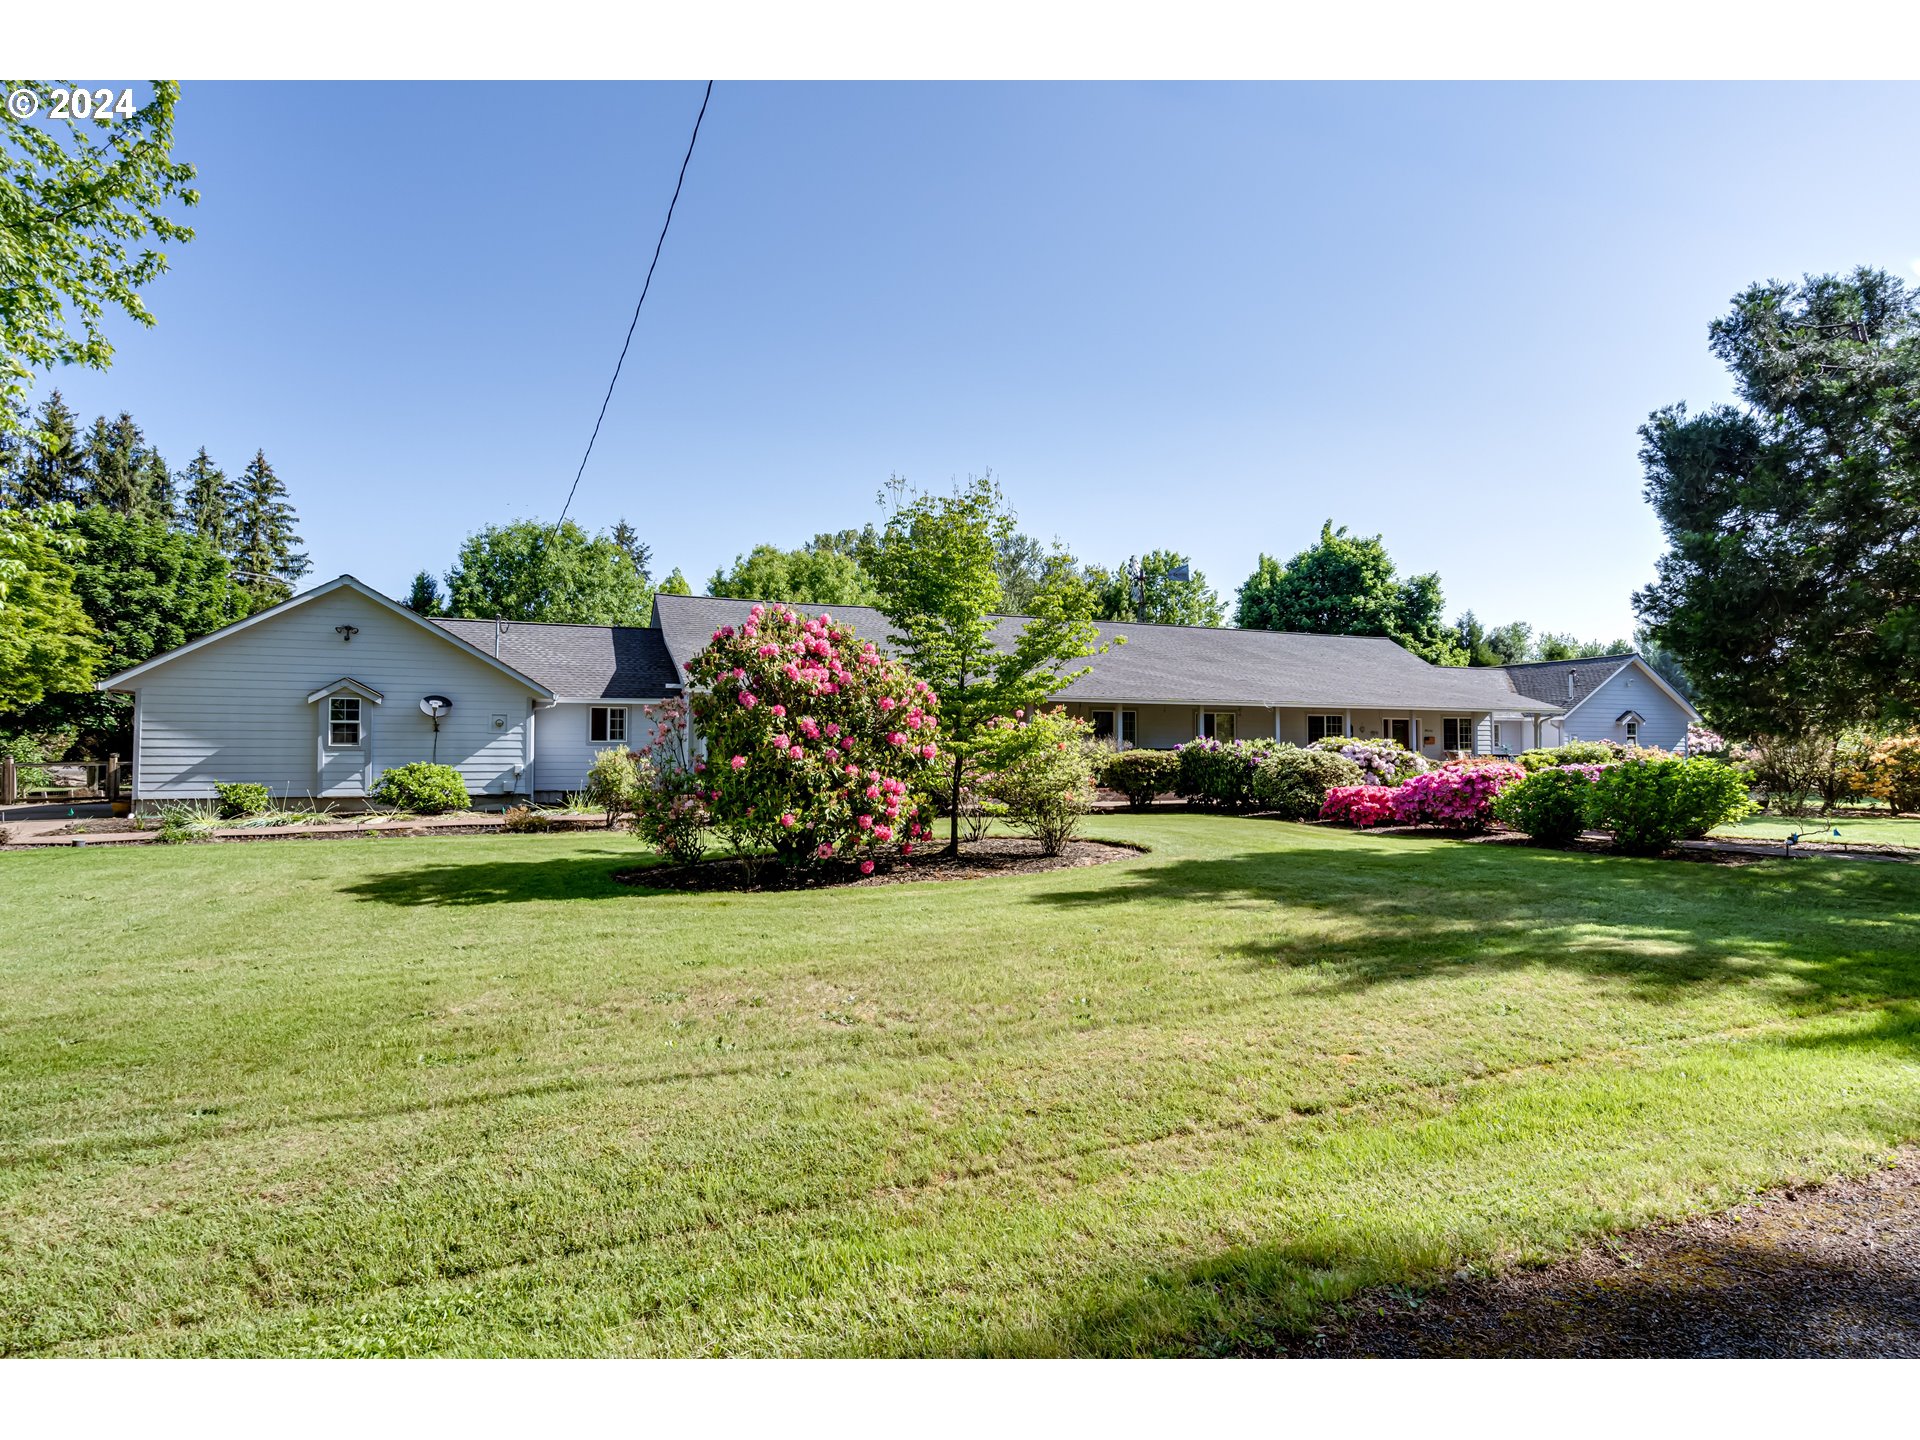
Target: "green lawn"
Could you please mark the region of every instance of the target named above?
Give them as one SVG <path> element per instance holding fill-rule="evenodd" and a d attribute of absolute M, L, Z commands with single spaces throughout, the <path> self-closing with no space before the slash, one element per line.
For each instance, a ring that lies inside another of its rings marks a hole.
<path fill-rule="evenodd" d="M 1783 840 L 1798 833 L 1805 839 L 1837 844 L 1894 845 L 1920 849 L 1920 817 L 1910 816 L 1896 817 L 1883 813 L 1872 817 L 1809 817 L 1803 818 L 1763 815 L 1720 828 L 1715 833 L 1729 838 Z M 1840 832 L 1837 837 L 1831 833 L 1835 828 Z"/>
<path fill-rule="evenodd" d="M 1207 1352 L 1263 1349 L 1359 1286 L 1550 1254 L 1597 1230 L 1727 1204 L 1758 1185 L 1864 1168 L 1920 1132 L 1920 866 L 1813 861 L 1722 867 L 1358 835 L 1261 821 L 1174 815 L 1102 818 L 1094 831 L 1153 845 L 1138 861 L 1032 877 L 729 898 L 635 892 L 607 879 L 637 854 L 625 836 L 349 840 L 0 854 L 0 1352 L 134 1354 Z"/>

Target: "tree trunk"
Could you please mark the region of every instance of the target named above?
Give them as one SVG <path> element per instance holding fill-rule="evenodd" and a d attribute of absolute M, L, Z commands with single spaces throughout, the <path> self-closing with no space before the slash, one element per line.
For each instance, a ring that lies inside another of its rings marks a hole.
<path fill-rule="evenodd" d="M 963 761 L 959 752 L 955 749 L 950 809 L 950 837 L 947 854 L 957 857 L 959 853 L 959 809 L 961 801 L 963 773 Z"/>

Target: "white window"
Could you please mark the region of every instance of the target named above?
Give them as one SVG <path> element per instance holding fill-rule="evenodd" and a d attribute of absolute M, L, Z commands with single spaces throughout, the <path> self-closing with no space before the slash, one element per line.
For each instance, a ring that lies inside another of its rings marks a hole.
<path fill-rule="evenodd" d="M 1628 720 L 1625 725 L 1626 743 L 1630 745 L 1639 745 L 1639 722 L 1635 720 Z"/>
<path fill-rule="evenodd" d="M 626 742 L 627 709 L 623 707 L 590 707 L 590 742 Z"/>
<path fill-rule="evenodd" d="M 1443 720 L 1442 735 L 1442 748 L 1449 751 L 1471 751 L 1474 747 L 1474 720 L 1470 717 L 1448 717 Z"/>
<path fill-rule="evenodd" d="M 1309 714 L 1307 718 L 1307 737 L 1309 744 L 1327 737 L 1343 737 L 1346 732 L 1346 724 L 1344 714 Z"/>
<path fill-rule="evenodd" d="M 357 747 L 361 741 L 362 728 L 361 701 L 358 696 L 334 696 L 329 699 L 329 745 L 341 747 Z"/>
<path fill-rule="evenodd" d="M 1233 742 L 1236 738 L 1236 712 L 1201 711 L 1198 718 L 1198 733 L 1201 738 L 1214 739 L 1224 744 Z"/>
<path fill-rule="evenodd" d="M 1137 712 L 1130 710 L 1120 711 L 1120 749 L 1130 749 L 1137 747 Z"/>

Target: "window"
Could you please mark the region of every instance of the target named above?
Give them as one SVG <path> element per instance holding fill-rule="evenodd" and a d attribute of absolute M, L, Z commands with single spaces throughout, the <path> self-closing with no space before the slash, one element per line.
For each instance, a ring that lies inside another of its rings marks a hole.
<path fill-rule="evenodd" d="M 1089 712 L 1092 729 L 1092 738 L 1098 742 L 1119 749 L 1133 748 L 1137 742 L 1137 713 L 1133 711 L 1118 711 L 1110 709 L 1094 709 Z"/>
<path fill-rule="evenodd" d="M 1443 720 L 1442 735 L 1442 748 L 1449 751 L 1471 751 L 1474 747 L 1474 720 L 1470 717 L 1448 717 Z"/>
<path fill-rule="evenodd" d="M 1223 743 L 1232 743 L 1236 738 L 1236 716 L 1234 712 L 1220 712 L 1204 711 L 1199 714 L 1199 734 L 1201 738 L 1213 739 Z"/>
<path fill-rule="evenodd" d="M 1639 722 L 1635 720 L 1628 720 L 1625 725 L 1626 744 L 1638 746 L 1639 740 Z"/>
<path fill-rule="evenodd" d="M 1410 721 L 1404 718 L 1386 718 L 1383 723 L 1383 738 L 1395 741 L 1404 747 L 1410 748 Z"/>
<path fill-rule="evenodd" d="M 1310 744 L 1326 737 L 1343 737 L 1346 732 L 1346 724 L 1344 715 L 1330 714 L 1312 714 L 1307 717 L 1307 739 Z"/>
<path fill-rule="evenodd" d="M 359 745 L 361 740 L 361 699 L 356 696 L 334 696 L 329 699 L 329 744 L 335 746 L 354 747 Z"/>
<path fill-rule="evenodd" d="M 625 742 L 627 711 L 625 707 L 595 707 L 590 708 L 590 742 Z"/>

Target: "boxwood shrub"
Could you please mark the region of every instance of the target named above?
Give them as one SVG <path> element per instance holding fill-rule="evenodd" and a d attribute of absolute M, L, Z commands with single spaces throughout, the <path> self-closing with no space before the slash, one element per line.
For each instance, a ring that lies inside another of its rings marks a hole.
<path fill-rule="evenodd" d="M 253 783 L 215 783 L 219 817 L 223 819 L 241 819 L 265 813 L 272 807 L 272 798 L 267 786 Z"/>
<path fill-rule="evenodd" d="M 1744 779 L 1734 768 L 1714 760 L 1642 759 L 1619 762 L 1600 769 L 1587 797 L 1586 815 L 1589 823 L 1609 831 L 1617 847 L 1630 853 L 1657 854 L 1680 840 L 1702 837 L 1715 827 L 1742 818 L 1754 810 Z"/>
<path fill-rule="evenodd" d="M 386 770 L 374 787 L 372 798 L 384 805 L 418 814 L 429 815 L 467 810 L 469 797 L 464 780 L 454 767 L 423 762 L 416 762 Z"/>
<path fill-rule="evenodd" d="M 1283 747 L 1259 760 L 1254 769 L 1251 790 L 1254 807 L 1297 821 L 1319 817 L 1330 789 L 1363 784 L 1364 774 L 1358 763 L 1326 750 Z"/>
<path fill-rule="evenodd" d="M 1176 752 L 1136 748 L 1115 753 L 1106 763 L 1101 779 L 1103 785 L 1124 795 L 1132 809 L 1145 809 L 1157 796 L 1175 789 L 1180 769 L 1180 758 Z"/>

